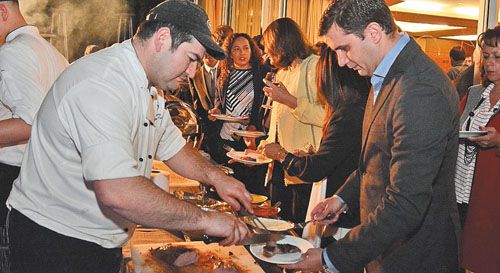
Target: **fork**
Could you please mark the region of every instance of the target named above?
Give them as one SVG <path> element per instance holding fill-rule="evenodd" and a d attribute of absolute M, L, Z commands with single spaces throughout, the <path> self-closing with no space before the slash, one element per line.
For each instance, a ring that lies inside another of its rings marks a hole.
<path fill-rule="evenodd" d="M 304 222 L 297 223 L 294 223 L 294 228 L 299 228 L 303 229 L 308 223 L 309 225 L 309 223 L 314 221 L 314 219 L 309 220 Z M 334 218 L 335 214 L 329 214 L 322 220 L 330 220 Z"/>

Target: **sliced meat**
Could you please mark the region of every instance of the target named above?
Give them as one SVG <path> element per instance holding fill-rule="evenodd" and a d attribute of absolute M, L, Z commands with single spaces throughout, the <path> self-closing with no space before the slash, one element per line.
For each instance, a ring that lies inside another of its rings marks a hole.
<path fill-rule="evenodd" d="M 271 240 L 265 243 L 267 244 L 263 247 L 263 256 L 268 258 L 274 256 L 278 250 L 276 241 Z"/>
<path fill-rule="evenodd" d="M 155 249 L 151 249 L 151 255 L 155 258 L 167 264 L 172 265 L 176 267 L 181 267 L 193 264 L 197 262 L 200 256 L 194 251 L 190 249 L 182 247 L 160 247 Z"/>
<path fill-rule="evenodd" d="M 300 253 L 301 251 L 298 247 L 290 244 L 277 244 L 277 246 L 279 250 L 282 254 L 291 253 Z"/>
<path fill-rule="evenodd" d="M 290 244 L 278 244 L 274 241 L 274 245 L 272 241 L 267 243 L 266 244 L 263 249 L 263 256 L 268 257 L 268 258 L 273 256 L 277 254 L 285 254 L 296 253 L 300 253 L 301 251 L 298 247 Z"/>

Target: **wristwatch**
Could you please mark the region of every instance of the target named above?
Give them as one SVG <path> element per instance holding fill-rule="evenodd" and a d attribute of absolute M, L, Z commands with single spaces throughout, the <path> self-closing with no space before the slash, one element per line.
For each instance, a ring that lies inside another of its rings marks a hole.
<path fill-rule="evenodd" d="M 284 159 L 285 161 L 286 155 L 289 153 L 283 148 L 281 148 L 278 154 L 278 161 L 281 163 L 283 163 Z"/>

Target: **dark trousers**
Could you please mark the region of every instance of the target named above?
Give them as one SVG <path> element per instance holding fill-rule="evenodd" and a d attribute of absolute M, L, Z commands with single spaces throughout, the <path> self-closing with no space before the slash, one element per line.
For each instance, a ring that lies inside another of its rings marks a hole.
<path fill-rule="evenodd" d="M 121 248 L 107 249 L 93 243 L 62 235 L 37 224 L 13 208 L 9 217 L 9 232 L 11 256 L 11 273 L 44 273 L 48 272 L 55 273 L 119 273 L 122 257 Z"/>
<path fill-rule="evenodd" d="M 303 222 L 305 219 L 310 198 L 310 194 L 312 189 L 312 184 L 303 184 L 285 185 L 284 178 L 284 171 L 282 165 L 275 160 L 271 182 L 271 187 L 270 191 L 272 205 L 279 201 L 281 202 L 281 211 L 279 214 L 282 219 L 297 222 Z"/>
<path fill-rule="evenodd" d="M 20 167 L 8 165 L 0 163 L 0 219 L 2 227 L 6 220 L 8 210 L 5 203 L 9 195 L 12 188 L 13 181 L 18 177 L 20 171 Z"/>

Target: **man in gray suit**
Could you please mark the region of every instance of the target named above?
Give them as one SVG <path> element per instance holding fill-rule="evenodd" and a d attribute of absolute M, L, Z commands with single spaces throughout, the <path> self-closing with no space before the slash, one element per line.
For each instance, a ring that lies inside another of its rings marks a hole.
<path fill-rule="evenodd" d="M 321 221 L 327 214 L 337 214 L 334 220 L 320 222 L 331 223 L 337 220 L 339 214 L 348 209 L 359 214 L 361 223 L 355 227 L 343 238 L 329 245 L 324 249 L 311 249 L 304 256 L 304 260 L 296 264 L 282 267 L 314 271 L 324 268 L 332 272 L 358 272 L 365 267 L 368 272 L 420 272 L 424 273 L 443 272 L 453 272 L 457 271 L 458 220 L 453 181 L 458 145 L 458 98 L 450 82 L 438 66 L 425 55 L 415 41 L 406 34 L 398 32 L 389 9 L 383 0 L 336 0 L 324 12 L 319 33 L 328 37 L 331 47 L 337 52 L 339 64 L 357 70 L 360 75 L 371 76 L 372 89 L 369 96 L 364 117 L 362 147 L 358 168 L 335 195 L 319 204 L 312 212 L 314 218 Z"/>

